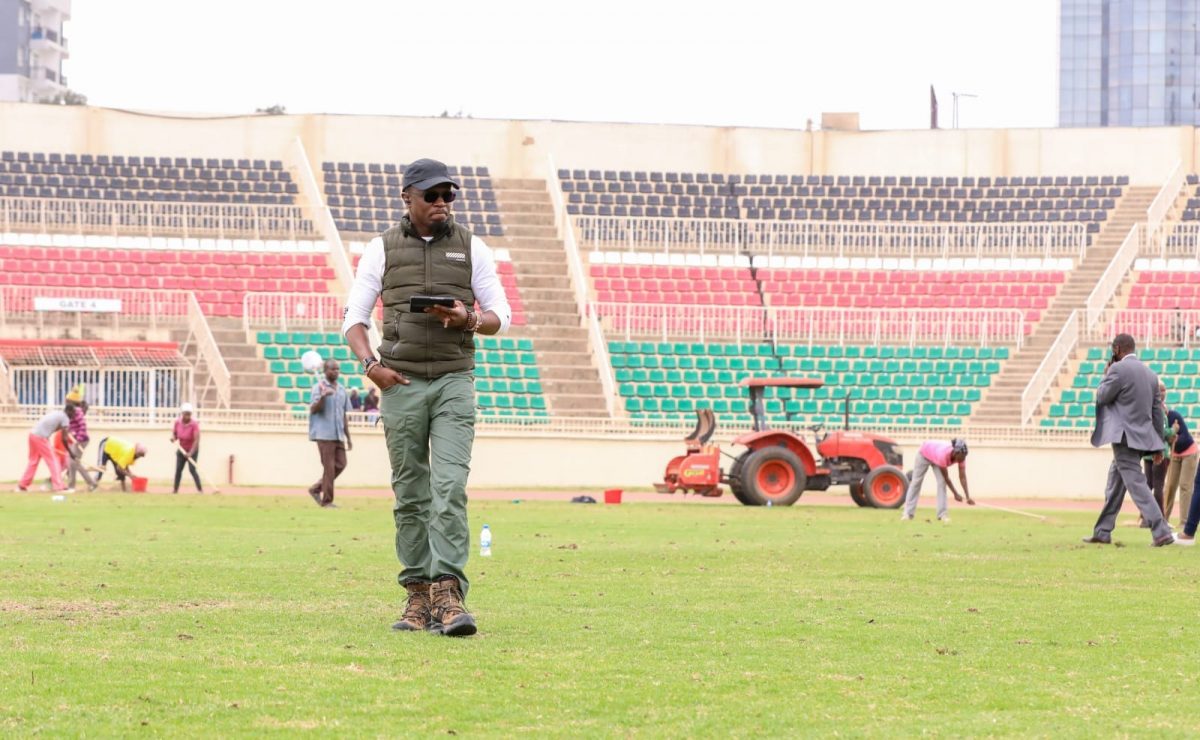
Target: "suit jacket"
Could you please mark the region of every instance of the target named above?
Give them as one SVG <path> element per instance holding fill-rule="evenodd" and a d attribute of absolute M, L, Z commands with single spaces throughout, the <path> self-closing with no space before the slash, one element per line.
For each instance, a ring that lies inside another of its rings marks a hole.
<path fill-rule="evenodd" d="M 1131 353 L 1109 368 L 1096 392 L 1096 425 L 1090 441 L 1096 447 L 1122 442 L 1134 450 L 1159 452 L 1163 449 L 1163 426 L 1164 422 L 1163 399 L 1158 390 L 1158 379 L 1155 373 Z"/>

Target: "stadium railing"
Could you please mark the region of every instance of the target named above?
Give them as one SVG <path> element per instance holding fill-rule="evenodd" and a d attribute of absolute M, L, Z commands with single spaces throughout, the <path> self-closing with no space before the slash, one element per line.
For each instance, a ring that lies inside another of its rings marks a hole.
<path fill-rule="evenodd" d="M 1176 162 L 1162 187 L 1147 210 L 1147 244 L 1159 244 L 1161 249 L 1165 249 L 1166 243 L 1166 231 L 1163 227 L 1166 218 L 1186 184 L 1186 173 L 1182 160 Z"/>
<path fill-rule="evenodd" d="M 586 326 L 591 353 L 600 378 L 607 411 L 610 417 L 616 413 L 616 383 L 608 354 L 607 343 L 596 312 L 589 310 L 587 291 L 589 283 L 571 221 L 566 209 L 560 182 L 552 156 L 549 161 L 548 189 L 551 197 L 557 235 L 563 240 L 568 262 L 570 280 L 579 315 Z"/>
<path fill-rule="evenodd" d="M 1042 400 L 1053 385 L 1063 367 L 1074 351 L 1079 342 L 1080 336 L 1079 311 L 1072 311 L 1059 334 L 1047 352 L 1022 393 L 1021 404 L 1021 424 L 1028 424 L 1039 407 Z"/>
<path fill-rule="evenodd" d="M 1089 329 L 1097 324 L 1107 306 L 1120 287 L 1146 241 L 1147 230 L 1145 224 L 1134 224 L 1102 275 L 1086 301 L 1085 328 Z"/>
<path fill-rule="evenodd" d="M 28 286 L 0 285 L 0 331 L 8 331 L 18 327 L 34 325 L 41 331 L 51 316 L 66 313 L 74 314 L 77 336 L 81 336 L 85 326 L 89 328 L 106 325 L 117 331 L 123 326 L 147 327 L 153 329 L 163 326 L 187 325 L 189 313 L 189 296 L 195 297 L 191 292 L 176 290 L 115 288 Z M 120 311 L 90 313 L 87 307 L 89 302 L 101 299 L 120 300 Z M 37 309 L 37 299 L 48 297 L 64 301 L 61 308 L 52 312 Z M 72 303 L 78 303 L 78 310 L 71 311 Z"/>
<path fill-rule="evenodd" d="M 572 217 L 582 247 L 589 249 L 640 251 L 692 251 L 736 254 L 823 256 L 932 257 L 950 258 L 1025 257 L 1083 259 L 1089 238 L 1084 223 L 926 224 L 862 222 L 857 223 L 766 220 L 644 218 L 577 215 Z"/>
<path fill-rule="evenodd" d="M 1182 258 L 1194 260 L 1200 260 L 1200 222 L 1194 221 L 1187 222 L 1169 223 L 1164 224 L 1160 234 L 1161 238 L 1155 241 L 1147 240 L 1142 246 L 1142 256 L 1165 259 L 1172 258 Z"/>
<path fill-rule="evenodd" d="M 9 367 L 2 357 L 0 360 L 0 406 L 7 406 L 16 402 L 13 391 L 12 380 L 12 375 Z"/>
<path fill-rule="evenodd" d="M 195 342 L 198 358 L 208 370 L 209 380 L 216 388 L 220 405 L 228 407 L 230 400 L 231 375 L 212 334 L 206 318 L 193 291 L 31 286 L 0 286 L 0 332 L 15 331 L 19 328 L 35 326 L 40 334 L 44 333 L 51 318 L 72 313 L 77 336 L 82 336 L 85 328 L 92 329 L 106 325 L 117 331 L 124 327 L 146 327 L 152 330 L 162 327 L 186 327 L 189 333 L 187 343 Z M 89 311 L 88 304 L 98 299 L 118 300 L 120 310 L 95 313 Z M 38 299 L 51 298 L 57 302 L 52 311 L 38 310 Z"/>
<path fill-rule="evenodd" d="M 961 345 L 965 343 L 982 346 L 1005 345 L 1020 349 L 1023 345 L 1026 327 L 1023 313 L 1016 309 L 973 309 L 969 311 L 949 311 L 942 309 L 804 308 L 693 306 L 684 311 L 672 304 L 593 303 L 588 311 L 599 319 L 608 336 L 626 338 L 654 336 L 665 342 L 683 338 L 732 340 L 736 344 L 771 342 L 795 344 L 831 343 L 846 344 Z"/>
<path fill-rule="evenodd" d="M 195 292 L 188 291 L 188 312 L 187 317 L 189 332 L 188 342 L 195 340 L 198 359 L 206 365 L 208 381 L 204 390 L 207 391 L 210 384 L 215 387 L 219 404 L 225 408 L 229 408 L 231 401 L 232 376 L 226 364 L 205 317 L 195 296 Z"/>
<path fill-rule="evenodd" d="M 343 322 L 343 297 L 339 295 L 308 293 L 248 292 L 243 299 L 243 324 L 246 331 L 256 328 L 268 327 L 280 331 L 287 331 L 294 328 L 315 329 L 323 332 L 340 330 Z"/>
<path fill-rule="evenodd" d="M 1139 347 L 1191 347 L 1200 346 L 1200 309 L 1175 310 L 1171 309 L 1113 309 L 1105 311 L 1100 321 L 1085 331 L 1084 338 L 1090 344 L 1107 346 L 1117 333 L 1127 333 L 1134 337 Z"/>
<path fill-rule="evenodd" d="M 293 205 L 203 203 L 33 198 L 15 197 L 0 199 L 0 232 L 61 232 L 99 234 L 115 236 L 161 236 L 235 238 L 283 238 L 293 240 L 318 238 L 314 223 L 304 216 L 302 207 Z"/>
<path fill-rule="evenodd" d="M 73 339 L 26 339 L 0 338 L 0 358 L 9 370 L 5 383 L 11 383 L 9 389 L 17 402 L 27 404 L 58 404 L 76 384 L 87 384 L 89 401 L 102 404 L 117 405 L 177 406 L 180 402 L 191 398 L 193 389 L 193 369 L 175 342 L 117 341 L 100 341 Z"/>
<path fill-rule="evenodd" d="M 480 436 L 491 437 L 513 436 L 555 438 L 593 438 L 614 437 L 651 440 L 677 440 L 693 429 L 695 420 L 682 415 L 677 419 L 647 420 L 595 417 L 477 417 L 476 430 Z M 1018 447 L 1031 445 L 1077 447 L 1086 440 L 1089 430 L 1009 425 L 971 425 L 969 419 L 965 425 L 950 427 L 903 425 L 872 426 L 871 431 L 915 444 L 926 439 L 942 436 L 969 436 L 972 442 L 1005 444 Z M 260 432 L 277 431 L 303 433 L 308 425 L 307 413 L 284 410 L 202 409 L 197 412 L 207 430 Z M 144 428 L 162 424 L 165 415 L 155 409 L 97 406 L 89 410 L 88 422 L 94 426 Z M 0 427 L 27 428 L 49 410 L 47 406 L 25 405 L 9 411 L 0 411 Z M 359 411 L 348 417 L 357 433 L 383 434 L 383 427 Z M 718 438 L 726 439 L 746 431 L 740 420 L 726 425 L 718 418 Z M 780 422 L 778 426 L 807 434 L 807 426 L 802 423 Z"/>
<path fill-rule="evenodd" d="M 354 270 L 334 219 L 321 190 L 301 139 L 296 137 L 289 148 L 289 152 L 298 175 L 298 186 L 310 205 L 313 212 L 313 220 L 318 230 L 330 244 L 330 254 L 332 264 L 344 294 L 348 294 L 354 280 Z M 368 337 L 372 348 L 381 342 L 381 334 L 376 320 L 373 315 L 368 332 Z"/>

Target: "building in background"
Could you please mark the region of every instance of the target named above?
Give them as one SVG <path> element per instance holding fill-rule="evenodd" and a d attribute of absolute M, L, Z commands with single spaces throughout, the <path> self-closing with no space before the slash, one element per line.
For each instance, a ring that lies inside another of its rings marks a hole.
<path fill-rule="evenodd" d="M 67 80 L 62 73 L 62 64 L 69 54 L 66 39 L 63 34 L 63 25 L 70 17 L 70 0 L 0 0 L 0 101 L 35 102 L 52 102 L 64 99 L 68 94 Z"/>
<path fill-rule="evenodd" d="M 1059 126 L 1068 127 L 1121 126 L 1192 126 L 1200 124 L 1200 82 L 1197 38 L 1200 0 L 1060 0 Z"/>

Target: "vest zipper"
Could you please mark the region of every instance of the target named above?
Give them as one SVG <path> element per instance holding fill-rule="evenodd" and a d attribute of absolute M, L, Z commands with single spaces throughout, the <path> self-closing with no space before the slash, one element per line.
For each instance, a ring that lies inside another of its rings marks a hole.
<path fill-rule="evenodd" d="M 426 294 L 432 294 L 433 290 L 432 281 L 432 266 L 431 247 L 438 237 L 434 234 L 434 238 L 425 243 L 425 262 Z M 432 378 L 432 334 L 430 321 L 426 321 L 426 347 L 427 367 L 426 378 Z"/>

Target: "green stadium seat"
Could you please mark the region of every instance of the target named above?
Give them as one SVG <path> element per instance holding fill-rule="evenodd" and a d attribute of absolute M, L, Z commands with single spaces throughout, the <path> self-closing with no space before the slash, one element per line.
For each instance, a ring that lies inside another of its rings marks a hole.
<path fill-rule="evenodd" d="M 292 342 L 291 335 L 286 332 L 275 332 L 273 335 L 273 343 L 281 345 L 291 344 Z"/>
<path fill-rule="evenodd" d="M 277 378 L 277 387 L 286 389 L 295 387 L 294 380 L 292 375 L 279 375 Z"/>
<path fill-rule="evenodd" d="M 281 358 L 290 360 L 299 358 L 299 349 L 294 346 L 282 346 L 280 354 Z"/>

